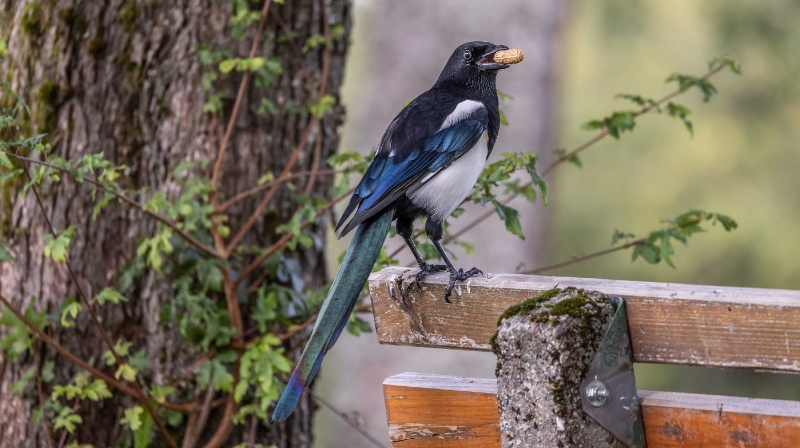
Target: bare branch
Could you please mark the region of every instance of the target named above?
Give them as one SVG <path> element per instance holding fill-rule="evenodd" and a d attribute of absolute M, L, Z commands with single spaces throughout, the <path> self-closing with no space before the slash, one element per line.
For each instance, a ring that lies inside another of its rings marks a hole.
<path fill-rule="evenodd" d="M 560 268 L 585 261 L 594 258 L 604 255 L 627 249 L 644 243 L 647 238 L 642 238 L 630 242 L 620 246 L 614 247 L 578 257 L 574 257 L 565 261 L 551 265 L 520 272 L 520 274 L 535 274 Z"/>
<path fill-rule="evenodd" d="M 211 183 L 212 191 L 216 192 L 218 178 L 221 170 L 222 162 L 232 134 L 246 88 L 252 71 L 248 67 L 244 72 L 229 120 L 227 125 L 226 130 L 220 145 L 220 149 L 215 163 Z M 259 24 L 249 54 L 249 58 L 254 58 L 261 43 L 263 33 L 271 0 L 266 0 L 261 11 Z"/>

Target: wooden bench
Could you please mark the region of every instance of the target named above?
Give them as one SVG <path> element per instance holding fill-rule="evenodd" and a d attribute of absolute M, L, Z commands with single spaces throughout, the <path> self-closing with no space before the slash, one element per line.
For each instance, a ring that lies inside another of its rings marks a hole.
<path fill-rule="evenodd" d="M 473 350 L 490 350 L 490 337 L 496 332 L 498 317 L 509 307 L 553 288 L 573 286 L 625 299 L 634 358 L 636 362 L 743 368 L 795 373 L 800 372 L 800 291 L 702 286 L 592 279 L 502 274 L 470 279 L 456 290 L 449 305 L 442 299 L 447 275 L 430 276 L 420 289 L 413 289 L 405 301 L 399 299 L 399 288 L 413 271 L 405 268 L 388 268 L 371 276 L 369 285 L 379 343 Z M 648 447 L 734 446 L 759 447 L 800 447 L 800 402 L 639 390 Z M 501 442 L 495 380 L 406 373 L 388 378 L 383 385 L 391 440 L 395 447 L 499 447 Z"/>

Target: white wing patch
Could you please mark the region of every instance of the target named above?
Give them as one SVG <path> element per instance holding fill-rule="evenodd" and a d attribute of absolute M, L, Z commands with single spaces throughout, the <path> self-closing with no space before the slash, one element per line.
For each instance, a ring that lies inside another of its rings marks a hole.
<path fill-rule="evenodd" d="M 481 102 L 470 100 L 464 100 L 458 104 L 452 113 L 448 115 L 439 129 L 440 131 L 451 126 L 455 123 L 462 120 L 477 110 L 484 107 Z"/>
<path fill-rule="evenodd" d="M 413 203 L 434 217 L 444 220 L 458 207 L 461 202 L 471 191 L 485 164 L 488 153 L 488 144 L 485 132 L 483 137 L 468 151 L 450 165 L 434 173 L 428 174 L 423 180 L 421 186 L 407 194 Z"/>

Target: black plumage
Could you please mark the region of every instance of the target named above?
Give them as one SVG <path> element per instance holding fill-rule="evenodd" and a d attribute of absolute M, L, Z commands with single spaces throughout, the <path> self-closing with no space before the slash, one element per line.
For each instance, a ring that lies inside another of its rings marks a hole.
<path fill-rule="evenodd" d="M 499 132 L 500 118 L 496 82 L 497 70 L 508 67 L 491 60 L 494 52 L 508 48 L 485 42 L 470 42 L 460 46 L 454 51 L 433 87 L 409 103 L 391 122 L 380 141 L 375 157 L 355 191 L 337 226 L 337 231 L 351 218 L 340 234 L 345 235 L 360 224 L 393 209 L 399 232 L 410 246 L 422 270 L 418 278 L 422 278 L 429 272 L 447 269 L 451 271 L 451 285 L 446 292 L 446 299 L 456 280 L 466 278 L 463 270 L 456 271 L 440 244 L 443 221 L 452 210 L 436 203 L 435 192 L 427 194 L 424 199 L 415 198 L 415 193 L 444 173 L 455 162 L 474 148 L 481 137 L 486 136 L 486 155 L 480 162 L 481 167 L 492 150 Z M 448 266 L 432 266 L 424 261 L 411 240 L 413 221 L 420 216 L 427 216 L 426 231 Z M 447 197 L 448 206 L 455 198 Z"/>

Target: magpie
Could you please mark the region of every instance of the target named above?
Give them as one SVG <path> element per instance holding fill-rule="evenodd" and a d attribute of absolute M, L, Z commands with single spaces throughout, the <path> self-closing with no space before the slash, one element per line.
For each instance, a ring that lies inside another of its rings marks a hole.
<path fill-rule="evenodd" d="M 482 272 L 477 267 L 468 270 L 456 269 L 442 245 L 443 222 L 471 191 L 498 137 L 500 117 L 496 83 L 497 72 L 510 66 L 494 60 L 495 53 L 509 47 L 478 41 L 463 44 L 453 52 L 433 87 L 409 103 L 390 123 L 380 141 L 374 158 L 354 192 L 336 228 L 343 228 L 340 237 L 355 229 L 354 235 L 320 312 L 310 339 L 302 354 L 274 411 L 272 421 L 284 421 L 295 408 L 304 389 L 314 378 L 326 353 L 334 344 L 344 328 L 382 247 L 392 221 L 396 221 L 396 228 L 411 250 L 420 268 L 416 278 L 416 285 L 428 274 L 448 270 L 451 277 L 444 296 L 447 302 L 455 284 Z M 414 220 L 426 217 L 425 231 L 444 261 L 444 265 L 427 263 L 415 246 L 412 236 Z"/>

